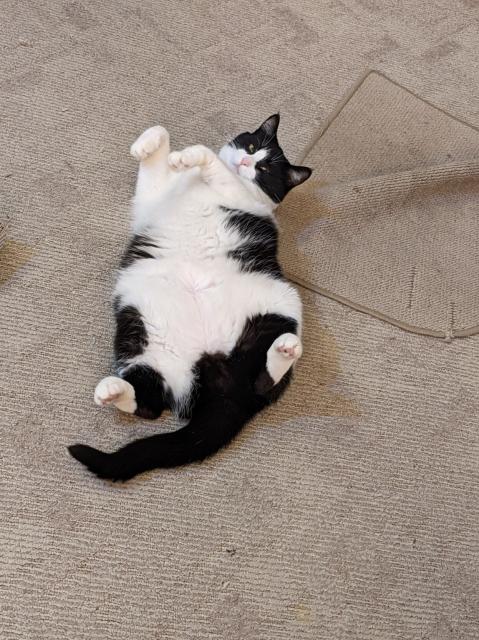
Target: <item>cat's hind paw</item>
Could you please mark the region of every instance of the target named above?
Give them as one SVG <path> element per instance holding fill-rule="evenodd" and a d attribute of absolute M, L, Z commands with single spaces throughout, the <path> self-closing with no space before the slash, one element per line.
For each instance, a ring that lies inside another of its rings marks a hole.
<path fill-rule="evenodd" d="M 267 352 L 267 356 L 266 369 L 274 383 L 277 384 L 302 354 L 302 346 L 300 338 L 296 335 L 291 333 L 284 333 L 275 340 Z"/>
<path fill-rule="evenodd" d="M 280 355 L 286 359 L 290 359 L 297 360 L 302 354 L 302 344 L 299 338 L 295 334 L 289 333 L 285 333 L 278 337 L 273 344 L 273 346 Z"/>
<path fill-rule="evenodd" d="M 98 406 L 105 406 L 111 404 L 115 405 L 118 409 L 132 414 L 136 410 L 135 391 L 131 384 L 121 378 L 114 376 L 108 376 L 100 381 L 97 385 L 94 394 L 94 401 Z"/>
<path fill-rule="evenodd" d="M 145 160 L 159 148 L 169 141 L 169 135 L 166 129 L 161 126 L 155 126 L 144 131 L 134 143 L 130 146 L 130 153 L 136 160 L 141 161 Z"/>
<path fill-rule="evenodd" d="M 97 385 L 94 394 L 94 402 L 101 407 L 111 403 L 122 395 L 124 388 L 125 381 L 120 378 L 114 376 L 110 376 L 101 380 Z"/>

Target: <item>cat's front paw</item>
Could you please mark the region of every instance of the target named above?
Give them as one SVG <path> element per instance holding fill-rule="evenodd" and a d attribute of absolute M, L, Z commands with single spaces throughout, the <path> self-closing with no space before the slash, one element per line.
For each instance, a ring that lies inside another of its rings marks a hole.
<path fill-rule="evenodd" d="M 169 154 L 168 159 L 168 163 L 171 169 L 178 171 L 186 170 L 188 168 L 183 164 L 182 157 L 182 152 L 178 151 L 174 151 Z"/>
<path fill-rule="evenodd" d="M 204 165 L 211 161 L 214 157 L 214 153 L 208 148 L 201 145 L 196 145 L 187 148 L 181 151 L 177 151 L 169 153 L 168 161 L 169 165 L 173 170 L 180 171 L 191 169 L 191 168 Z"/>
<path fill-rule="evenodd" d="M 153 153 L 163 145 L 169 141 L 169 135 L 166 129 L 161 126 L 155 126 L 148 129 L 140 135 L 138 139 L 130 146 L 130 153 L 136 160 L 141 161 L 145 160 Z"/>

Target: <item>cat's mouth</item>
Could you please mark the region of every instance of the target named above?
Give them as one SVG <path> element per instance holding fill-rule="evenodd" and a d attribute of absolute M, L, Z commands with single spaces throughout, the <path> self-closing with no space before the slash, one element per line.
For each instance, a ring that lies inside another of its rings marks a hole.
<path fill-rule="evenodd" d="M 255 172 L 253 167 L 249 166 L 246 166 L 242 164 L 234 164 L 232 168 L 233 172 L 235 173 L 239 176 L 245 179 L 251 180 L 252 178 L 251 174 Z"/>

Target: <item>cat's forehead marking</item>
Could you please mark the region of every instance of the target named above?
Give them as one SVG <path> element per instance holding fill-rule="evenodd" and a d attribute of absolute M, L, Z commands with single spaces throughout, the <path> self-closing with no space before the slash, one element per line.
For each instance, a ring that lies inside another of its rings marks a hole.
<path fill-rule="evenodd" d="M 253 156 L 256 162 L 259 161 L 260 161 L 266 158 L 268 154 L 268 151 L 265 149 L 261 149 L 259 150 L 253 154 Z"/>

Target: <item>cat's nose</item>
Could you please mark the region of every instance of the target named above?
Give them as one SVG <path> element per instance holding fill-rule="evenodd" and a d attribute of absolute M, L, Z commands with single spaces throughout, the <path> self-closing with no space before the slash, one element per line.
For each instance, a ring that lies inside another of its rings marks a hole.
<path fill-rule="evenodd" d="M 239 164 L 240 167 L 242 165 L 247 167 L 251 166 L 252 162 L 252 159 L 247 156 L 246 156 L 242 158 Z"/>

